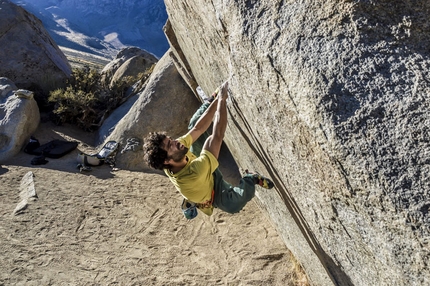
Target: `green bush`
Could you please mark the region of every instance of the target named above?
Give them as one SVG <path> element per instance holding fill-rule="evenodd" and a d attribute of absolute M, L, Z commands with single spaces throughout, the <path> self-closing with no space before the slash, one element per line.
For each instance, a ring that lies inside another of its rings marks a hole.
<path fill-rule="evenodd" d="M 152 67 L 143 73 L 139 74 L 136 78 L 132 77 L 127 77 L 115 83 L 110 87 L 101 84 L 101 76 L 99 72 L 86 67 L 81 69 L 73 69 L 71 77 L 68 81 L 65 89 L 60 89 L 50 92 L 48 101 L 54 104 L 53 111 L 53 119 L 58 124 L 69 123 L 77 126 L 87 131 L 92 131 L 98 129 L 107 115 L 120 105 L 125 100 L 124 96 L 128 88 L 138 81 L 146 81 L 152 71 Z"/>
<path fill-rule="evenodd" d="M 70 123 L 78 126 L 86 130 L 92 130 L 91 125 L 95 123 L 98 117 L 97 112 L 94 108 L 98 99 L 94 93 L 87 93 L 81 90 L 75 90 L 69 86 L 65 89 L 67 90 L 59 89 L 51 92 L 48 100 L 51 102 L 55 102 L 55 106 L 53 111 L 56 124 Z"/>
<path fill-rule="evenodd" d="M 54 116 L 54 120 L 57 124 L 70 123 L 78 126 L 88 131 L 92 130 L 94 126 L 96 126 L 99 115 L 100 88 L 99 82 L 100 76 L 97 71 L 85 68 L 83 69 L 73 69 L 70 79 L 68 80 L 66 89 L 58 89 L 51 92 L 47 101 L 54 103 L 54 108 L 53 112 Z"/>

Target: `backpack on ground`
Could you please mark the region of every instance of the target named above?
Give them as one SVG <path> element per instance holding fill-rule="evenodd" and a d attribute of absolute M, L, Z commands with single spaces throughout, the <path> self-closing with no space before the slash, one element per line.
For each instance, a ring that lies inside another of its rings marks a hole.
<path fill-rule="evenodd" d="M 24 151 L 30 154 L 39 156 L 42 155 L 48 158 L 53 158 L 57 159 L 67 154 L 76 149 L 79 143 L 75 141 L 67 141 L 55 139 L 34 149 L 28 147 L 27 145 Z M 28 145 L 32 143 L 36 145 L 39 143 L 37 142 L 30 142 Z"/>
<path fill-rule="evenodd" d="M 25 153 L 34 155 L 36 154 L 33 154 L 33 151 L 39 147 L 40 147 L 40 142 L 33 136 L 31 136 L 29 141 L 25 147 L 24 150 Z"/>
<path fill-rule="evenodd" d="M 115 156 L 118 149 L 118 143 L 114 141 L 108 141 L 97 154 L 91 154 L 93 155 L 87 154 L 82 152 L 78 154 L 77 158 L 77 162 L 84 165 L 89 166 L 99 166 L 105 164 L 103 163 L 108 163 L 109 165 L 114 166 L 115 164 L 114 159 L 115 161 Z"/>

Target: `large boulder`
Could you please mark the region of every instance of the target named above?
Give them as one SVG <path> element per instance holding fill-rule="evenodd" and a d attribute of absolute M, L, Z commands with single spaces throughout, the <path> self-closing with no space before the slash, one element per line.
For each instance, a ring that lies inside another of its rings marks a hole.
<path fill-rule="evenodd" d="M 17 89 L 16 85 L 9 79 L 2 77 L 0 79 L 0 163 L 1 163 L 19 153 L 21 149 L 36 130 L 40 121 L 40 113 L 36 102 L 33 97 L 33 93 L 27 90 Z"/>
<path fill-rule="evenodd" d="M 182 135 L 187 131 L 188 121 L 200 105 L 200 103 L 180 75 L 167 52 L 164 57 L 160 59 L 146 85 L 146 87 L 140 94 L 136 95 L 138 98 L 131 107 L 126 105 L 126 109 L 119 108 L 110 116 L 118 120 L 117 124 L 113 124 L 108 117 L 107 123 L 111 128 L 111 133 L 106 134 L 107 140 L 114 140 L 120 143 L 120 149 L 123 150 L 127 145 L 127 140 L 133 139 L 137 139 L 136 149 L 120 152 L 116 157 L 116 162 L 118 167 L 133 170 L 149 170 L 143 161 L 142 140 L 149 132 L 160 131 L 165 131 L 174 137 Z M 101 129 L 107 131 L 103 125 Z"/>
<path fill-rule="evenodd" d="M 64 85 L 65 81 L 71 74 L 71 68 L 67 59 L 49 35 L 43 26 L 41 21 L 33 15 L 29 13 L 21 7 L 16 5 L 9 1 L 0 0 L 0 75 L 8 78 L 14 82 L 18 88 L 36 90 L 40 90 L 47 95 L 49 91 Z"/>
<path fill-rule="evenodd" d="M 273 178 L 276 184 L 276 190 L 258 190 L 258 200 L 272 219 L 285 243 L 302 264 L 315 285 L 430 285 L 429 249 L 430 223 L 429 200 L 430 178 L 429 139 L 430 77 L 430 4 L 427 0 L 361 1 L 223 1 L 217 0 L 210 2 L 165 0 L 170 23 L 166 31 L 179 66 L 194 86 L 196 82 L 206 90 L 212 90 L 226 79 L 230 79 L 229 123 L 225 141 L 240 166 L 256 170 Z"/>
<path fill-rule="evenodd" d="M 112 61 L 105 66 L 101 72 L 102 82 L 106 85 L 112 86 L 114 83 L 119 81 L 125 77 L 137 77 L 139 74 L 144 72 L 153 65 L 157 63 L 158 59 L 150 53 L 137 47 L 126 47 L 120 51 Z"/>

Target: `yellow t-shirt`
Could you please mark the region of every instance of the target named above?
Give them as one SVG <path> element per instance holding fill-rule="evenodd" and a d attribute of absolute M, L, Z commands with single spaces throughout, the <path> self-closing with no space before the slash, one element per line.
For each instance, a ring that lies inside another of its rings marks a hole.
<path fill-rule="evenodd" d="M 201 155 L 197 157 L 189 151 L 186 155 L 188 159 L 187 165 L 182 170 L 175 174 L 171 174 L 169 170 L 165 169 L 164 171 L 176 188 L 182 195 L 186 199 L 192 202 L 199 204 L 199 209 L 208 215 L 211 215 L 213 211 L 213 207 L 211 203 L 212 197 L 212 192 L 214 185 L 214 179 L 212 173 L 215 171 L 219 164 L 217 159 L 213 155 L 213 154 L 206 150 L 202 150 Z M 192 138 L 190 134 L 178 138 L 178 141 L 186 147 L 190 149 L 192 142 Z"/>

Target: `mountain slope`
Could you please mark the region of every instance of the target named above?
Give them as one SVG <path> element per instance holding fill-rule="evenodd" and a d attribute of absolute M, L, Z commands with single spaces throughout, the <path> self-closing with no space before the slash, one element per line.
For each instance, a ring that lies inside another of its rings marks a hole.
<path fill-rule="evenodd" d="M 140 1 L 136 0 L 122 1 L 98 0 L 53 0 L 49 1 L 33 0 L 13 1 L 23 7 L 40 19 L 58 45 L 67 48 L 104 57 L 111 58 L 122 48 L 126 46 L 136 46 L 152 53 L 160 58 L 168 48 L 168 44 L 162 29 L 167 19 L 167 15 L 163 0 L 146 0 Z"/>

